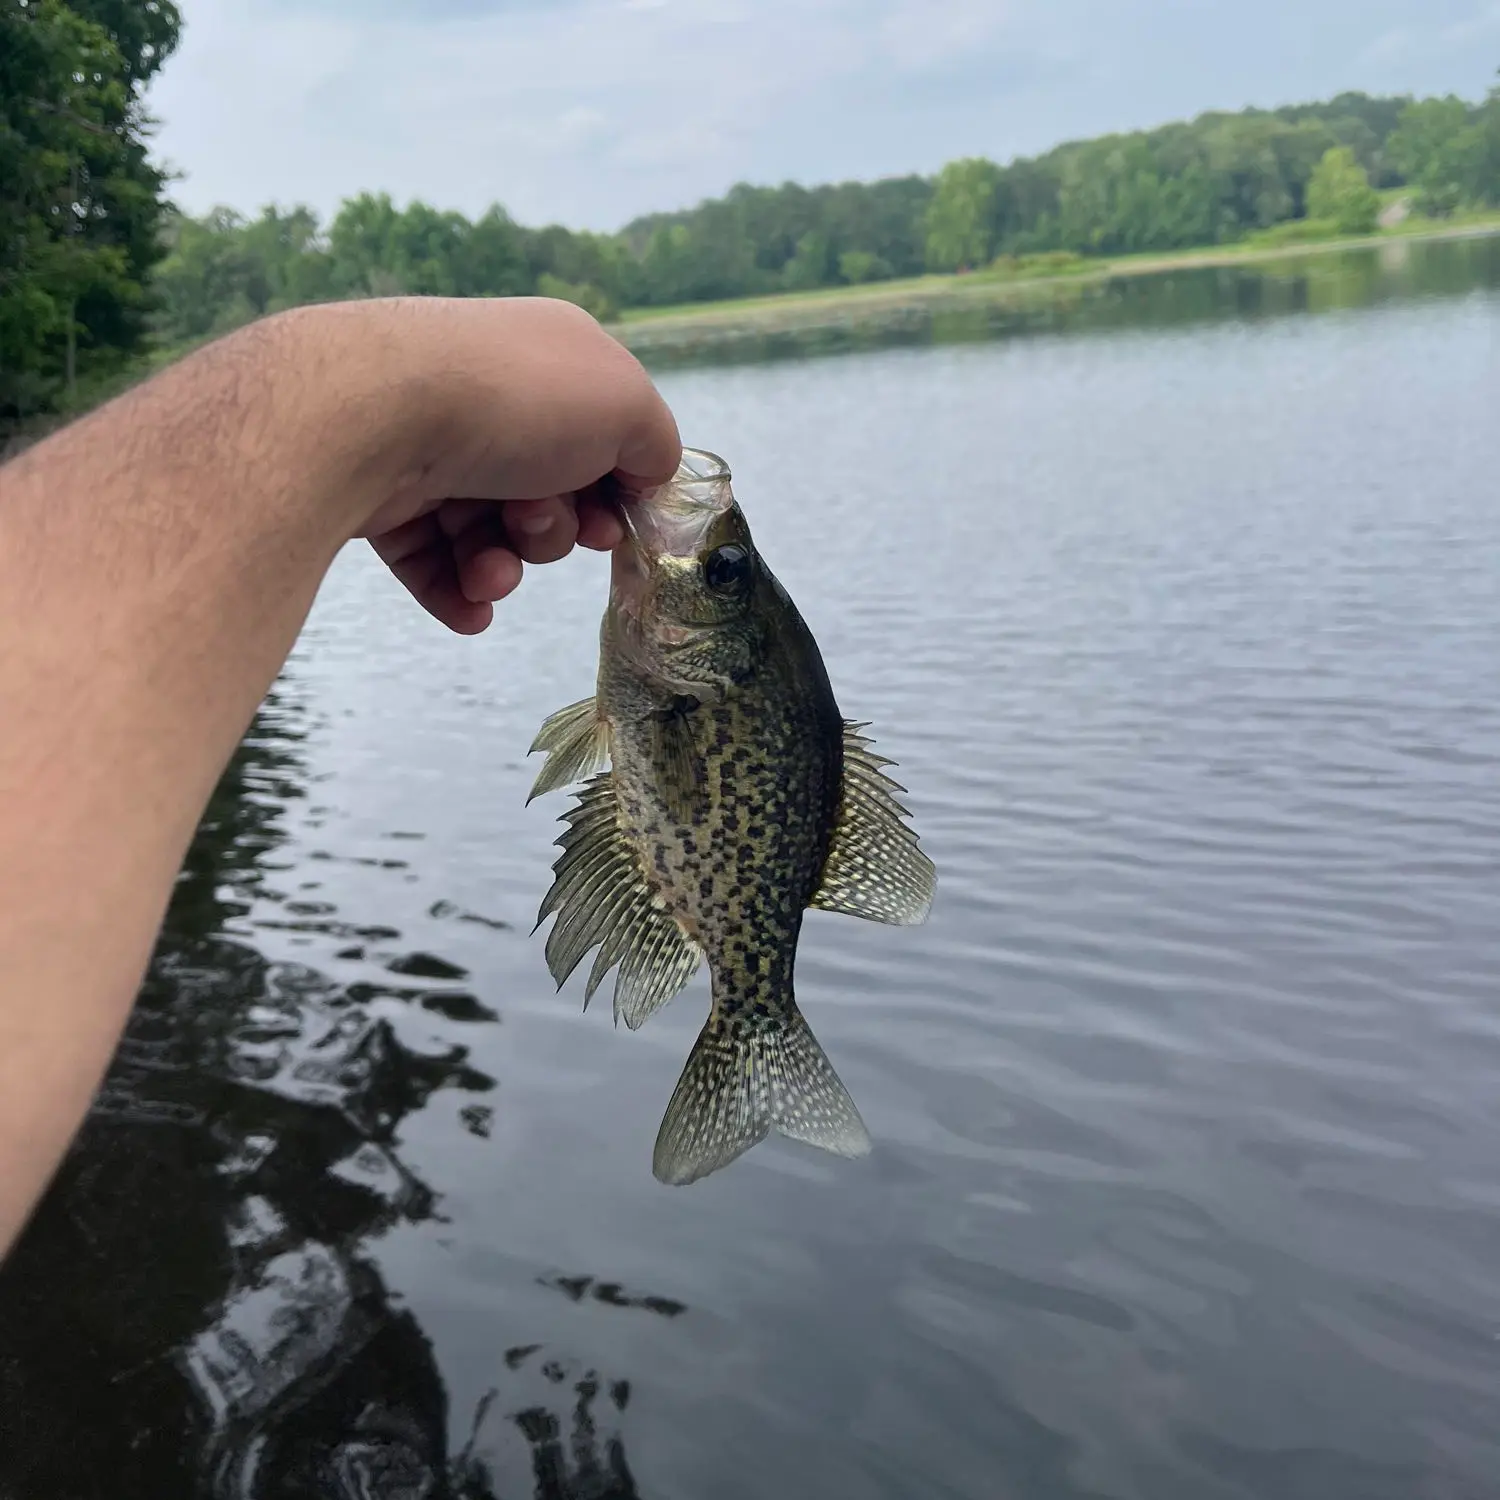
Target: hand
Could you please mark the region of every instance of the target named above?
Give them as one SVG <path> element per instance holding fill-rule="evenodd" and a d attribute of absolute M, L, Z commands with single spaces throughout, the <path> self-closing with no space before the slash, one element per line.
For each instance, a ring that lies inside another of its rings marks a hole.
<path fill-rule="evenodd" d="M 409 521 L 369 537 L 376 552 L 424 608 L 455 632 L 466 634 L 482 632 L 492 621 L 494 605 L 520 584 L 524 563 L 539 564 L 560 560 L 576 545 L 608 552 L 623 539 L 623 527 L 612 503 L 595 486 L 579 494 L 560 494 L 537 500 L 491 501 L 453 498 Z"/>
<path fill-rule="evenodd" d="M 496 603 L 519 585 L 525 565 L 557 561 L 577 546 L 609 551 L 624 535 L 614 501 L 618 480 L 632 491 L 648 491 L 673 476 L 682 448 L 673 417 L 638 362 L 587 314 L 567 303 L 534 297 L 492 301 L 423 298 L 356 304 L 314 311 L 326 324 L 335 319 L 358 339 L 350 358 L 378 358 L 387 344 L 405 369 L 424 371 L 412 407 L 419 419 L 417 477 L 403 481 L 359 530 L 422 606 L 457 633 L 474 634 L 489 626 Z M 434 376 L 432 371 L 465 369 L 463 379 Z"/>

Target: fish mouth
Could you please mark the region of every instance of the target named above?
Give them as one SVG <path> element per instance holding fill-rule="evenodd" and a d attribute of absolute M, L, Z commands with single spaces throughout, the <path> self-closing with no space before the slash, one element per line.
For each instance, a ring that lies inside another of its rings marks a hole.
<path fill-rule="evenodd" d="M 665 557 L 686 558 L 697 554 L 710 528 L 734 503 L 729 465 L 721 457 L 705 450 L 684 448 L 677 472 L 671 480 L 651 494 L 625 498 L 620 511 L 630 544 L 649 562 Z"/>

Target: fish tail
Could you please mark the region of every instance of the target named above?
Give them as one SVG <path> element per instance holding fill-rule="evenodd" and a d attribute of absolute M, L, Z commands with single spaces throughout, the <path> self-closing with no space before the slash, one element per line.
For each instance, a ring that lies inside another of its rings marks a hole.
<path fill-rule="evenodd" d="M 664 1183 L 685 1185 L 724 1167 L 776 1129 L 791 1138 L 844 1157 L 862 1157 L 871 1149 L 870 1137 L 854 1103 L 794 1003 L 782 1017 L 760 1020 L 711 1014 L 689 1056 L 660 1127 L 653 1156 L 653 1174 Z"/>

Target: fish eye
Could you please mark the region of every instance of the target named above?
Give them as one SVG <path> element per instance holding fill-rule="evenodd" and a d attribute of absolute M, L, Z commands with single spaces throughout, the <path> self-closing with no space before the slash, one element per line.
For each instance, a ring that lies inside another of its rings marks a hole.
<path fill-rule="evenodd" d="M 703 564 L 703 576 L 708 587 L 717 592 L 728 592 L 739 588 L 748 580 L 750 572 L 750 555 L 746 549 L 736 544 L 730 543 L 718 547 L 708 555 Z"/>

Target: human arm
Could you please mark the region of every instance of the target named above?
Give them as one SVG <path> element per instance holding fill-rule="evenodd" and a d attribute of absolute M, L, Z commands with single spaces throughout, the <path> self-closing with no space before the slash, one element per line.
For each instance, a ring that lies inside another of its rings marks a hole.
<path fill-rule="evenodd" d="M 619 472 L 646 486 L 670 478 L 681 450 L 672 418 L 636 362 L 576 308 L 544 300 L 391 299 L 300 310 L 263 321 L 211 345 L 0 468 L 0 1255 L 12 1241 L 86 1111 L 133 1002 L 185 851 L 215 783 L 294 642 L 326 571 L 344 542 L 365 535 L 428 610 L 462 633 L 480 631 L 527 561 L 550 561 L 574 544 L 610 546 L 619 523 L 587 497 L 596 481 Z"/>

